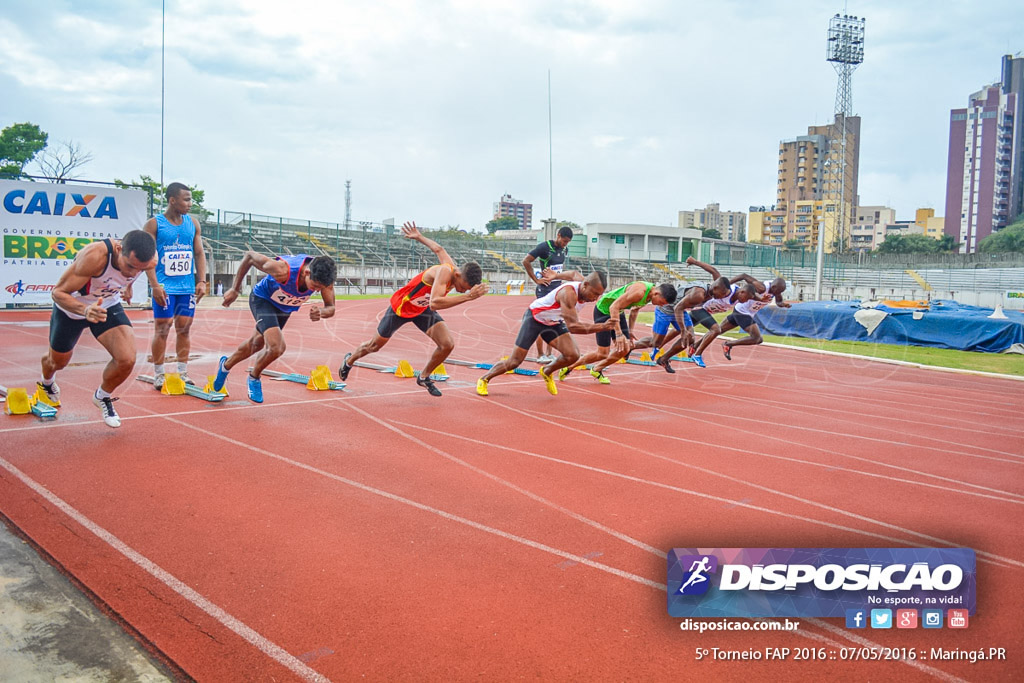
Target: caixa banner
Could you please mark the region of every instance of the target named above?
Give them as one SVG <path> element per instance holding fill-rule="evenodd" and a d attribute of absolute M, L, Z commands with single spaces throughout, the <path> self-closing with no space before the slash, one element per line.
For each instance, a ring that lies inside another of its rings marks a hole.
<path fill-rule="evenodd" d="M 0 180 L 0 237 L 2 244 L 0 263 L 0 304 L 39 303 L 46 304 L 51 301 L 50 293 L 59 278 L 82 248 L 96 240 L 118 239 L 130 230 L 142 228 L 146 219 L 147 192 L 95 186 L 56 184 L 9 180 Z"/>
<path fill-rule="evenodd" d="M 844 617 L 848 609 L 901 608 L 958 608 L 975 614 L 975 552 L 964 548 L 716 548 L 708 549 L 676 548 L 669 552 L 667 558 L 667 594 L 669 614 L 674 617 Z"/>

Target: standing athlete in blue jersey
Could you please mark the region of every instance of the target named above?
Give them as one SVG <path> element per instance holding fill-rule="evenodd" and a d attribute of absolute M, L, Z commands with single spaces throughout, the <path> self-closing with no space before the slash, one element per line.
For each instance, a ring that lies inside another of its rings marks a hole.
<path fill-rule="evenodd" d="M 222 306 L 229 307 L 239 296 L 245 278 L 252 266 L 268 274 L 253 289 L 249 297 L 249 306 L 256 323 L 256 329 L 252 336 L 241 344 L 232 355 L 221 357 L 213 387 L 218 392 L 224 387 L 229 370 L 235 365 L 262 350 L 254 361 L 247 385 L 249 399 L 257 403 L 263 403 L 260 375 L 268 365 L 283 354 L 286 348 L 283 336 L 283 328 L 291 315 L 317 291 L 322 295 L 323 307 L 310 307 L 310 319 L 315 321 L 335 315 L 334 285 L 336 277 L 336 264 L 330 257 L 301 255 L 269 257 L 248 250 L 244 256 L 231 288 L 225 293 Z"/>
<path fill-rule="evenodd" d="M 177 360 L 177 372 L 186 383 L 193 384 L 186 372 L 190 349 L 190 332 L 197 303 L 207 292 L 205 255 L 199 223 L 189 215 L 192 203 L 191 189 L 179 182 L 173 182 L 166 189 L 167 207 L 164 213 L 148 220 L 143 229 L 153 237 L 156 242 L 159 261 L 156 269 L 146 272 L 153 294 L 154 328 L 151 350 L 154 367 L 154 387 L 160 391 L 165 381 L 165 351 L 172 320 L 176 332 L 175 348 Z"/>

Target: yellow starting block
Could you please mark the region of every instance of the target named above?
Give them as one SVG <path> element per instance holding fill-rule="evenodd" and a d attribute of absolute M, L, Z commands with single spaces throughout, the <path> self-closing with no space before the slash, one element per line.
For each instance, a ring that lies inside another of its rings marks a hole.
<path fill-rule="evenodd" d="M 641 353 L 641 357 L 640 358 L 641 362 L 653 362 L 653 359 L 651 357 L 649 352 L 645 351 Z"/>
<path fill-rule="evenodd" d="M 170 373 L 165 376 L 165 381 L 161 389 L 161 393 L 165 395 L 185 395 L 185 386 L 184 382 L 181 378 L 180 374 L 176 373 Z"/>
<path fill-rule="evenodd" d="M 431 378 L 440 377 L 447 377 L 448 375 L 447 371 L 443 363 L 441 363 L 431 372 L 430 376 Z"/>
<path fill-rule="evenodd" d="M 55 401 L 51 401 L 49 397 L 43 389 L 37 385 L 37 387 L 33 397 L 33 403 L 38 403 L 55 408 L 61 407 L 59 400 Z"/>
<path fill-rule="evenodd" d="M 328 366 L 324 365 L 318 365 L 310 374 L 310 378 L 306 385 L 309 390 L 324 391 L 330 389 L 330 383 L 334 381 L 332 374 Z"/>
<path fill-rule="evenodd" d="M 11 388 L 8 391 L 4 401 L 4 412 L 8 415 L 21 415 L 30 413 L 32 408 L 33 401 L 28 395 L 26 389 L 22 388 Z"/>
<path fill-rule="evenodd" d="M 400 360 L 395 370 L 394 375 L 397 377 L 408 378 L 412 378 L 416 376 L 416 374 L 408 360 Z"/>
<path fill-rule="evenodd" d="M 227 387 L 226 383 L 218 393 L 213 387 L 214 382 L 216 377 L 215 375 L 207 375 L 207 382 L 204 388 L 205 393 L 218 394 L 216 393 L 222 394 L 226 396 L 228 395 Z"/>

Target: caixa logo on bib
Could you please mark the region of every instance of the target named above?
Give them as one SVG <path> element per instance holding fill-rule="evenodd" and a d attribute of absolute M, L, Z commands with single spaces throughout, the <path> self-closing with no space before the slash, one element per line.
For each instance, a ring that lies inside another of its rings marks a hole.
<path fill-rule="evenodd" d="M 972 549 L 956 548 L 749 548 L 678 549 L 670 551 L 667 558 L 667 593 L 669 614 L 674 617 L 816 617 L 843 616 L 846 609 L 899 607 L 910 608 L 961 608 L 975 614 L 975 555 Z"/>
<path fill-rule="evenodd" d="M 4 210 L 10 214 L 56 216 L 91 218 L 107 218 L 115 220 L 119 217 L 114 196 L 104 196 L 94 203 L 99 195 L 58 192 L 47 190 L 38 190 L 29 197 L 25 189 L 14 189 L 4 195 L 2 203 Z"/>

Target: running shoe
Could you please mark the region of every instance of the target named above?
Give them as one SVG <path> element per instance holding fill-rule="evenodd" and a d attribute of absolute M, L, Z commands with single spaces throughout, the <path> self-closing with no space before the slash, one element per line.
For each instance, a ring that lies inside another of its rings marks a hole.
<path fill-rule="evenodd" d="M 538 373 L 540 377 L 544 380 L 547 389 L 550 394 L 554 395 L 558 395 L 558 390 L 555 382 L 553 378 L 545 373 L 543 368 L 541 368 Z"/>
<path fill-rule="evenodd" d="M 180 377 L 184 384 L 188 385 L 195 386 L 195 384 L 191 379 L 186 371 L 180 373 Z"/>
<path fill-rule="evenodd" d="M 248 397 L 252 402 L 259 403 L 263 403 L 263 397 L 262 386 L 260 378 L 256 378 L 249 375 L 247 378 L 247 385 Z"/>
<path fill-rule="evenodd" d="M 597 379 L 598 383 L 605 385 L 611 384 L 610 380 L 605 376 L 604 376 L 602 371 L 589 370 L 591 376 Z"/>
<path fill-rule="evenodd" d="M 117 428 L 121 426 L 121 421 L 116 411 L 113 406 L 113 401 L 119 400 L 113 397 L 99 398 L 94 394 L 93 399 L 93 404 L 100 408 L 103 419 L 106 425 L 112 428 Z"/>
<path fill-rule="evenodd" d="M 216 375 L 213 384 L 213 390 L 216 392 L 221 392 L 226 382 L 229 371 L 223 367 L 228 357 L 224 356 L 220 358 Z"/>
<path fill-rule="evenodd" d="M 419 386 L 425 387 L 432 396 L 440 397 L 442 393 L 436 386 L 433 380 L 428 377 L 428 378 L 417 377 L 416 381 Z"/>
<path fill-rule="evenodd" d="M 666 372 L 670 374 L 675 374 L 676 370 L 671 366 L 671 359 L 665 354 L 656 359 L 656 363 L 665 369 Z"/>
<path fill-rule="evenodd" d="M 731 346 L 728 344 L 723 342 L 723 352 L 726 359 L 731 361 Z"/>
<path fill-rule="evenodd" d="M 56 382 L 52 382 L 49 386 L 37 381 L 37 386 L 43 393 L 48 403 L 54 407 L 60 407 L 60 390 Z"/>
<path fill-rule="evenodd" d="M 161 390 L 165 383 L 165 373 L 158 373 L 154 375 L 154 387 L 157 391 Z"/>
<path fill-rule="evenodd" d="M 573 368 L 567 367 L 560 369 L 558 376 L 559 381 L 564 381 L 571 372 Z"/>
<path fill-rule="evenodd" d="M 694 363 L 698 367 L 703 368 L 707 368 L 705 363 L 700 355 L 691 356 Z"/>
<path fill-rule="evenodd" d="M 476 391 L 478 395 L 483 396 L 488 396 L 488 381 L 480 377 L 477 382 L 476 387 Z"/>
<path fill-rule="evenodd" d="M 349 353 L 344 356 L 343 362 L 338 372 L 341 382 L 347 381 L 348 376 L 352 368 L 352 367 L 348 362 L 352 355 L 352 353 Z"/>

